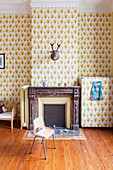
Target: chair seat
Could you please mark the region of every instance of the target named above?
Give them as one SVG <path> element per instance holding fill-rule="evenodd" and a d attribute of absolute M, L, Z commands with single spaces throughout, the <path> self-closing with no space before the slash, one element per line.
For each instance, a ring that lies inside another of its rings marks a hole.
<path fill-rule="evenodd" d="M 47 139 L 49 137 L 54 133 L 54 130 L 49 128 L 43 128 L 43 129 L 36 133 L 35 134 L 37 137 L 38 135 L 43 137 Z"/>
<path fill-rule="evenodd" d="M 0 119 L 5 119 L 3 120 L 8 119 L 12 119 L 12 112 L 4 112 L 6 113 L 1 113 L 0 115 Z"/>

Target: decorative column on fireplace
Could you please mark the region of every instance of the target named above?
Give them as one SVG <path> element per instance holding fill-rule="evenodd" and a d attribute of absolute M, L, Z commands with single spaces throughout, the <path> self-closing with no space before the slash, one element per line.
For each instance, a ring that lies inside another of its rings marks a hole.
<path fill-rule="evenodd" d="M 65 97 L 70 97 L 70 129 L 78 129 L 80 124 L 80 100 L 81 90 L 80 86 L 75 86 L 71 87 L 30 87 L 28 88 L 29 102 L 29 128 L 32 129 L 33 129 L 33 120 L 37 117 L 39 116 L 38 103 L 38 98 L 43 97 L 52 98 L 52 97 L 56 98 Z"/>

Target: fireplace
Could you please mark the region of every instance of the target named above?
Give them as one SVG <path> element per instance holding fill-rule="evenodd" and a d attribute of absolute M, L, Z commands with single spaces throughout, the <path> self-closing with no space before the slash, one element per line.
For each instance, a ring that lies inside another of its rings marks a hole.
<path fill-rule="evenodd" d="M 44 112 L 45 106 L 54 105 L 64 105 L 64 113 L 60 113 L 62 114 L 62 119 L 64 123 L 62 123 L 62 126 L 65 126 L 66 128 L 73 129 L 77 129 L 79 128 L 80 116 L 80 108 L 79 110 L 80 102 L 80 86 L 74 86 L 72 87 L 30 87 L 28 88 L 29 104 L 29 129 L 33 129 L 33 120 L 37 117 L 43 116 L 43 118 L 47 119 L 48 118 L 48 114 L 46 118 L 45 117 Z M 56 111 L 55 116 L 52 110 L 50 113 L 46 113 L 52 115 L 53 117 L 58 115 Z M 55 122 L 54 118 L 51 122 L 50 126 L 53 124 L 55 124 Z M 47 124 L 49 127 L 48 123 L 48 119 L 47 122 Z M 59 119 L 57 120 L 56 124 L 57 123 Z M 60 126 L 59 123 L 58 126 Z M 59 114 L 58 116 L 59 117 Z"/>

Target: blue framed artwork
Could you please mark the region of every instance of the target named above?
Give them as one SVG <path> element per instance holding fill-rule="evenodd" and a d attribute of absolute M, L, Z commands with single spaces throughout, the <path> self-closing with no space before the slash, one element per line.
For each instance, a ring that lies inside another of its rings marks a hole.
<path fill-rule="evenodd" d="M 1 53 L 0 54 L 0 69 L 5 69 L 5 54 Z"/>

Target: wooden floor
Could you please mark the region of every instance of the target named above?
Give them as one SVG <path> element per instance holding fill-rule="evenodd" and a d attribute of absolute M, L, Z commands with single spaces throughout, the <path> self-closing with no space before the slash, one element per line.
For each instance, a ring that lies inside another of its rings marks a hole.
<path fill-rule="evenodd" d="M 22 139 L 26 131 L 25 129 L 21 130 L 17 127 L 12 130 L 14 131 L 11 130 L 9 125 L 8 123 L 4 124 L 0 121 L 0 170 L 10 170 L 18 170 L 22 169 L 28 170 L 32 169 L 33 170 L 37 169 L 40 170 L 73 170 L 71 169 L 78 170 L 76 169 L 83 170 L 88 170 L 86 169 L 94 170 L 92 169 L 99 170 L 106 170 L 108 169 L 113 170 L 113 129 L 98 129 L 84 128 L 83 130 L 85 134 L 86 138 L 86 140 L 63 140 L 57 141 L 56 139 L 56 146 L 57 150 L 53 149 L 53 141 L 46 141 L 46 146 L 47 160 L 44 160 L 44 156 L 43 145 L 39 143 L 41 142 L 36 140 L 34 145 L 33 152 L 31 155 L 30 152 L 32 144 L 32 140 L 24 140 Z"/>

